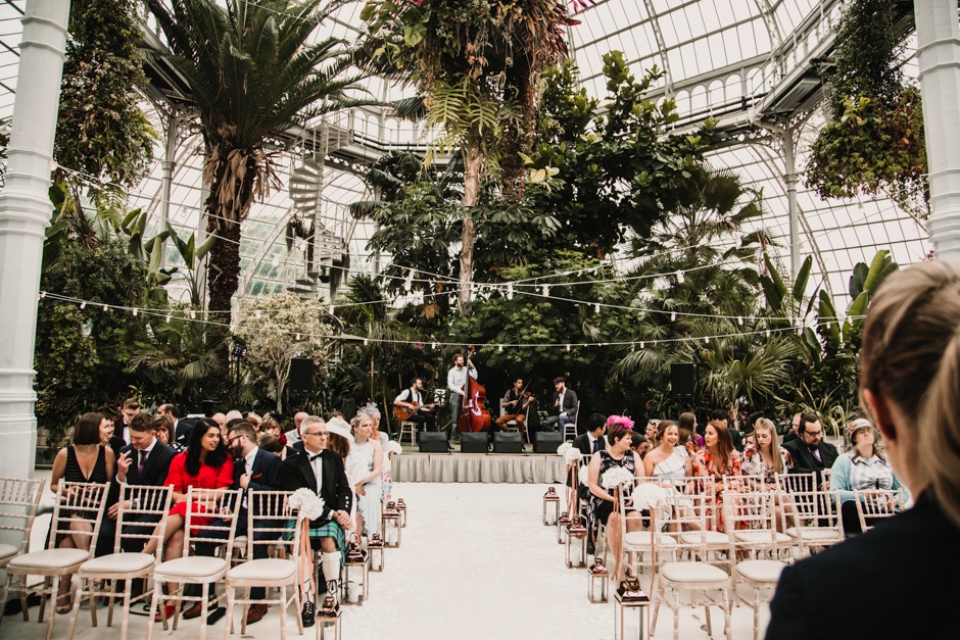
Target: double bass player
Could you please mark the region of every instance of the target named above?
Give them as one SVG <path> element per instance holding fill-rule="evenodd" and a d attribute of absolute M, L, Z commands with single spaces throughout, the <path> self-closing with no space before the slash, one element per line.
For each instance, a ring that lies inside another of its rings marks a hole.
<path fill-rule="evenodd" d="M 459 442 L 461 438 L 458 426 L 458 419 L 463 398 L 466 391 L 467 376 L 477 380 L 477 371 L 472 362 L 468 359 L 465 367 L 463 354 L 458 353 L 453 356 L 454 367 L 448 371 L 447 383 L 449 394 L 448 398 L 452 419 L 451 429 L 448 433 L 448 439 Z"/>

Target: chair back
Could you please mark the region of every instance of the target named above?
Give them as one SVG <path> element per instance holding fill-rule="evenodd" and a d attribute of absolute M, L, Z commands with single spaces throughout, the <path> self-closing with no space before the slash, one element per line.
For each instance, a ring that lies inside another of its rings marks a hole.
<path fill-rule="evenodd" d="M 893 491 L 887 490 L 876 490 L 854 491 L 855 501 L 862 531 L 866 532 L 875 524 L 875 520 L 890 517 L 903 511 L 905 507 L 905 497 L 902 489 Z"/>
<path fill-rule="evenodd" d="M 99 484 L 61 481 L 58 487 L 50 529 L 49 548 L 56 548 L 57 535 L 89 537 L 91 558 L 94 552 L 106 501 L 109 483 Z M 85 523 L 91 527 L 89 531 L 82 527 L 76 527 L 76 523 Z"/>
<path fill-rule="evenodd" d="M 777 490 L 782 507 L 780 511 L 784 531 L 792 526 L 796 527 L 798 537 L 802 540 L 804 530 L 835 530 L 838 538 L 842 537 L 839 502 L 839 493 L 821 489 L 818 485 L 817 473 L 805 474 L 777 474 Z"/>
<path fill-rule="evenodd" d="M 45 480 L 29 480 L 13 478 L 0 478 L 0 531 L 15 531 L 21 533 L 20 554 L 28 552 L 30 534 L 43 491 Z"/>
<path fill-rule="evenodd" d="M 152 539 L 157 541 L 156 558 L 157 564 L 161 563 L 166 523 L 172 500 L 172 486 L 156 487 L 124 484 L 121 488 L 121 493 L 117 517 L 117 532 L 113 553 L 121 553 L 123 549 L 122 541 L 127 540 L 136 540 L 145 544 Z"/>
<path fill-rule="evenodd" d="M 707 536 L 690 535 L 680 536 L 681 533 L 692 533 L 708 531 L 709 520 L 708 515 L 711 511 L 711 497 L 705 494 L 682 494 L 671 492 L 661 499 L 656 508 L 651 508 L 651 542 L 655 558 L 661 555 L 658 551 L 676 551 L 681 558 L 684 551 L 692 552 L 692 557 L 707 558 Z M 668 549 L 660 548 L 663 535 L 669 535 L 677 542 Z"/>
<path fill-rule="evenodd" d="M 724 496 L 728 495 L 731 492 L 748 492 L 763 491 L 767 483 L 764 476 L 760 475 L 753 475 L 731 476 L 725 475 L 722 479 L 722 485 Z"/>
<path fill-rule="evenodd" d="M 184 556 L 188 556 L 191 544 L 198 542 L 207 542 L 225 546 L 225 558 L 232 558 L 236 529 L 239 513 L 241 508 L 242 490 L 221 489 L 215 490 L 189 487 L 187 494 L 187 503 L 184 530 Z M 202 536 L 206 532 L 221 534 L 208 537 Z M 226 539 L 221 535 L 227 533 Z"/>
<path fill-rule="evenodd" d="M 248 559 L 254 558 L 254 549 L 256 545 L 279 546 L 286 548 L 287 554 L 295 561 L 299 557 L 300 539 L 302 528 L 295 511 L 289 504 L 289 499 L 293 492 L 277 491 L 252 491 L 247 495 L 250 503 L 247 513 L 247 544 L 246 555 Z"/>
<path fill-rule="evenodd" d="M 776 515 L 774 495 L 772 492 L 725 492 L 723 501 L 724 519 L 732 547 L 747 547 L 753 549 L 769 550 L 776 558 L 777 546 Z M 737 537 L 737 533 L 748 529 L 751 533 L 748 541 Z"/>

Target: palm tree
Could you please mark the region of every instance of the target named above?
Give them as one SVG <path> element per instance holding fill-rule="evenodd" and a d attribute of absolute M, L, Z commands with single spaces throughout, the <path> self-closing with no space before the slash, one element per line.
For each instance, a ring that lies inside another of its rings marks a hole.
<path fill-rule="evenodd" d="M 145 0 L 167 39 L 168 50 L 154 50 L 149 55 L 162 57 L 185 78 L 191 90 L 205 144 L 204 181 L 210 185 L 210 195 L 204 203 L 208 232 L 218 238 L 211 250 L 208 275 L 209 309 L 224 312 L 228 323 L 232 298 L 239 284 L 241 225 L 256 198 L 264 198 L 278 183 L 267 138 L 324 113 L 373 102 L 349 97 L 351 92 L 363 89 L 357 85 L 358 76 L 346 75 L 352 60 L 342 40 L 332 37 L 310 45 L 307 40 L 328 14 L 328 7 L 321 7 L 321 0 L 228 0 L 223 7 L 217 0 Z"/>

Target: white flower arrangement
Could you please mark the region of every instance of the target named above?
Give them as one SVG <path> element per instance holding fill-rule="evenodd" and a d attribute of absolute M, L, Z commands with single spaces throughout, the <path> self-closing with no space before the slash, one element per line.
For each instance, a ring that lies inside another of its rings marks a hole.
<path fill-rule="evenodd" d="M 632 495 L 634 508 L 641 509 L 647 509 L 655 506 L 669 495 L 669 490 L 655 483 L 646 482 L 637 486 Z"/>
<path fill-rule="evenodd" d="M 571 447 L 563 454 L 566 463 L 569 464 L 582 459 L 582 453 L 578 449 Z"/>
<path fill-rule="evenodd" d="M 401 445 L 397 442 L 393 440 L 389 440 L 383 447 L 384 454 L 402 454 L 402 449 Z"/>
<path fill-rule="evenodd" d="M 579 468 L 578 476 L 579 482 L 584 485 L 589 485 L 588 466 L 584 465 Z"/>
<path fill-rule="evenodd" d="M 561 456 L 565 456 L 568 451 L 573 448 L 572 442 L 567 441 L 560 445 L 557 450 L 557 454 Z"/>
<path fill-rule="evenodd" d="M 296 490 L 289 498 L 289 506 L 297 510 L 298 519 L 314 520 L 320 517 L 323 513 L 325 506 L 324 500 L 314 492 L 304 487 Z"/>
<path fill-rule="evenodd" d="M 609 490 L 632 481 L 635 477 L 633 473 L 622 467 L 617 466 L 606 471 L 601 478 L 601 484 L 604 488 Z"/>

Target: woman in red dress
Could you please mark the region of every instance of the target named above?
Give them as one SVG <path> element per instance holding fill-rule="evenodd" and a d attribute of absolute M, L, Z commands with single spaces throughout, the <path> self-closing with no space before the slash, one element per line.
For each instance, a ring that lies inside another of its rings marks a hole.
<path fill-rule="evenodd" d="M 704 434 L 705 446 L 695 454 L 692 465 L 693 476 L 706 477 L 713 477 L 715 481 L 715 488 L 714 505 L 717 531 L 721 532 L 725 531 L 722 513 L 723 476 L 741 476 L 741 464 L 740 455 L 734 447 L 729 430 L 724 425 L 712 423 L 706 426 Z"/>
<path fill-rule="evenodd" d="M 195 489 L 220 489 L 232 487 L 234 480 L 234 464 L 225 444 L 221 438 L 219 426 L 211 420 L 203 419 L 196 424 L 191 433 L 188 449 L 174 457 L 171 462 L 165 484 L 173 488 L 173 506 L 168 516 L 164 537 L 164 560 L 168 561 L 182 557 L 187 503 L 187 491 L 191 486 Z M 195 533 L 210 522 L 212 518 L 192 516 L 192 529 Z M 156 539 L 151 539 L 145 547 L 143 553 L 151 554 L 155 552 L 157 545 Z"/>

